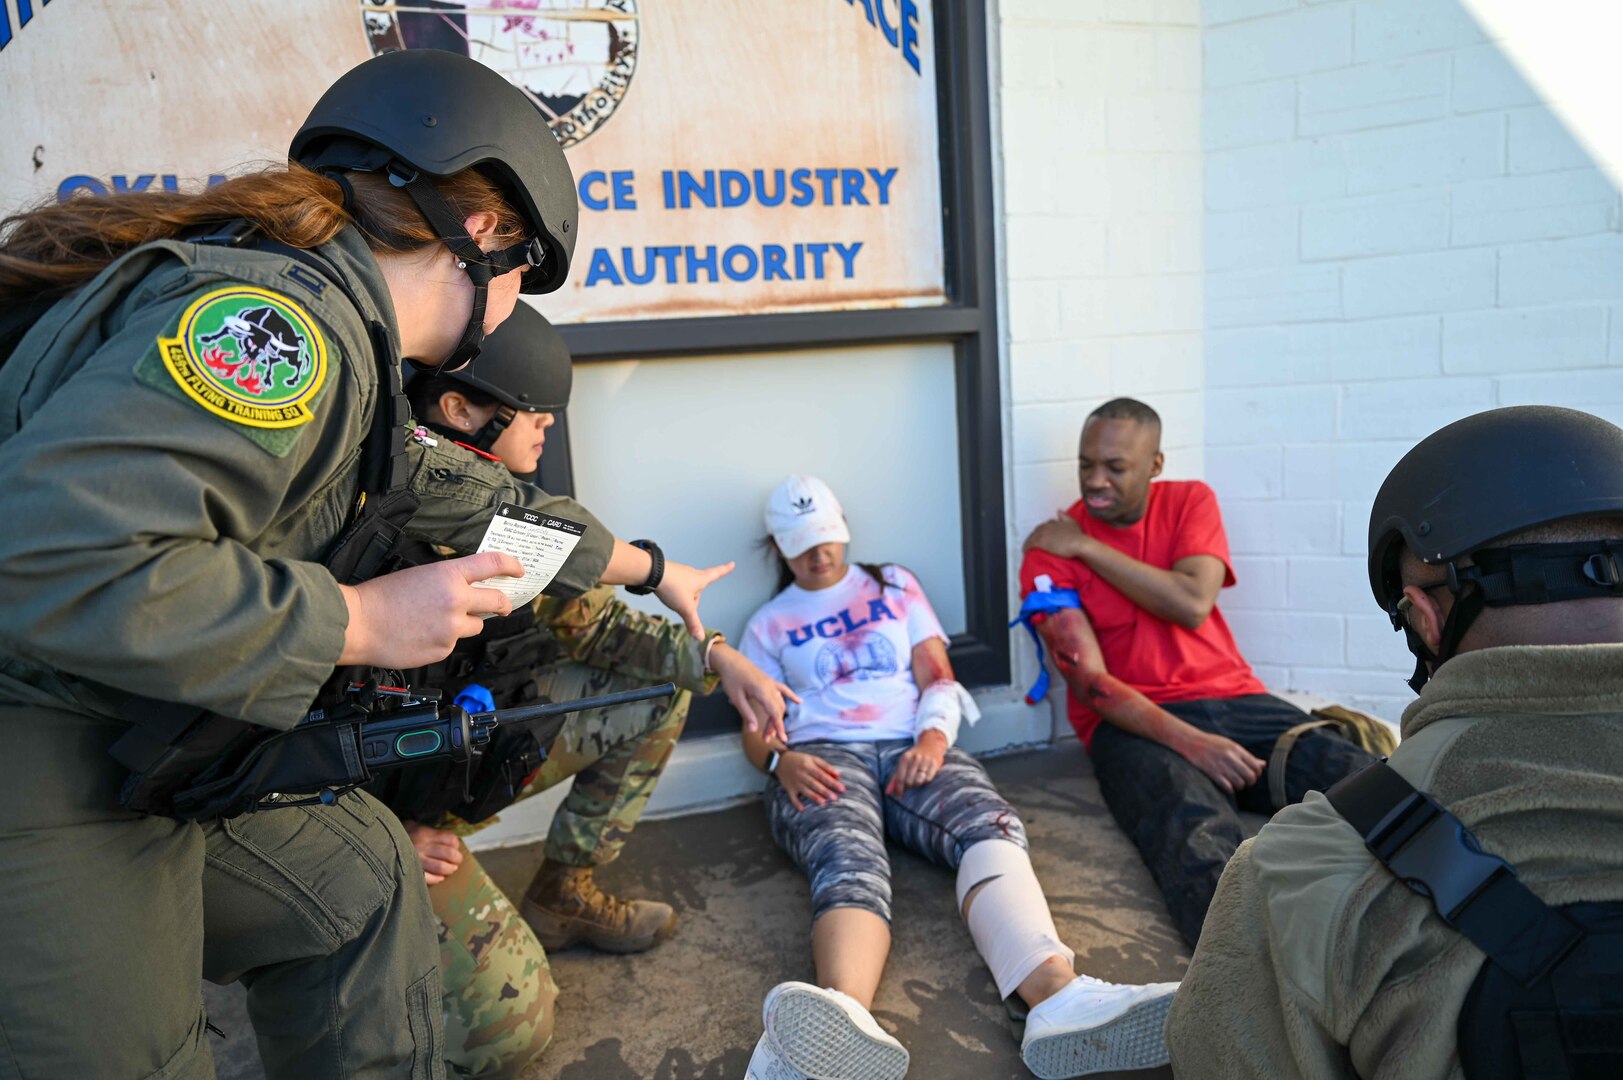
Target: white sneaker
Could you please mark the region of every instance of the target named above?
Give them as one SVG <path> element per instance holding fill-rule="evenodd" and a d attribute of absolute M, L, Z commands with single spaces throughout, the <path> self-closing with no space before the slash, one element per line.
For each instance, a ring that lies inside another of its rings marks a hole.
<path fill-rule="evenodd" d="M 1027 1019 L 1021 1054 L 1028 1068 L 1043 1080 L 1061 1080 L 1106 1071 L 1145 1069 L 1169 1063 L 1164 1026 L 1178 984 L 1118 985 L 1082 976 L 1031 1010 Z"/>
<path fill-rule="evenodd" d="M 762 1007 L 767 1039 L 784 1062 L 811 1080 L 901 1080 L 907 1072 L 910 1057 L 906 1049 L 882 1028 L 867 1010 L 844 993 L 799 982 L 784 982 L 770 990 Z"/>
<path fill-rule="evenodd" d="M 745 1080 L 806 1080 L 805 1076 L 784 1062 L 777 1052 L 768 1033 L 763 1032 L 752 1054 L 745 1076 Z"/>

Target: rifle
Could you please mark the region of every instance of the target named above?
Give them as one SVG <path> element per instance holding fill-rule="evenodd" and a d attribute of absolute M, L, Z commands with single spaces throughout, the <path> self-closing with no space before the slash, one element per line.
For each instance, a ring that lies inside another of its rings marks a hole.
<path fill-rule="evenodd" d="M 339 796 L 370 781 L 376 772 L 423 764 L 462 765 L 468 772 L 501 729 L 527 728 L 542 748 L 551 745 L 569 713 L 671 695 L 677 688 L 669 682 L 655 686 L 560 702 L 475 713 L 440 701 L 437 695 L 416 695 L 408 688 L 353 684 L 344 700 L 332 707 L 314 709 L 294 728 L 255 739 L 244 751 L 216 759 L 168 796 L 165 814 L 186 820 L 206 820 L 279 807 L 334 803 Z"/>

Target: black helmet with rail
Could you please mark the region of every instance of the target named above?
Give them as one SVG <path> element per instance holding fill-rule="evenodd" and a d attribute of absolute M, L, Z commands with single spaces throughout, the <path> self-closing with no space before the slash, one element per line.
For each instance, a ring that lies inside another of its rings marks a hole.
<path fill-rule="evenodd" d="M 1379 489 L 1370 517 L 1368 568 L 1372 592 L 1397 629 L 1404 630 L 1418 663 L 1411 685 L 1418 691 L 1427 678 L 1426 666 L 1448 660 L 1481 609 L 1623 594 L 1623 539 L 1491 546 L 1496 541 L 1533 527 L 1585 516 L 1623 515 L 1623 429 L 1589 413 L 1549 406 L 1519 406 L 1491 410 L 1454 422 L 1422 440 L 1397 463 Z M 1404 547 L 1424 563 L 1443 568 L 1455 601 L 1434 655 L 1405 620 L 1399 560 Z"/>
<path fill-rule="evenodd" d="M 522 292 L 543 294 L 560 288 L 568 276 L 578 228 L 578 203 L 573 176 L 563 152 L 546 121 L 526 95 L 493 70 L 468 57 L 433 49 L 388 52 L 366 61 L 344 74 L 322 95 L 292 141 L 288 157 L 306 167 L 321 172 L 380 171 L 405 190 L 463 264 L 476 287 L 475 309 L 466 333 L 448 364 L 476 356 L 481 338 L 486 285 L 492 277 L 525 266 Z M 500 251 L 482 252 L 432 182 L 474 167 L 497 182 L 534 231 L 530 239 Z"/>
<path fill-rule="evenodd" d="M 561 334 L 535 308 L 520 302 L 511 317 L 486 339 L 479 357 L 455 370 L 428 370 L 413 376 L 411 389 L 413 400 L 423 404 L 449 390 L 466 389 L 497 402 L 499 406 L 490 420 L 470 435 L 436 426 L 439 430 L 487 454 L 518 412 L 553 413 L 564 411 L 569 402 L 572 385 L 571 353 Z"/>

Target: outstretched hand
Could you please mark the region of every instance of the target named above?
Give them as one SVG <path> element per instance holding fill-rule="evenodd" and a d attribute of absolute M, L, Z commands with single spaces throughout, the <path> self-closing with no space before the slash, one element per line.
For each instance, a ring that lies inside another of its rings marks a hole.
<path fill-rule="evenodd" d="M 681 618 L 690 634 L 697 640 L 704 640 L 706 632 L 698 613 L 699 602 L 704 589 L 733 570 L 736 563 L 730 562 L 701 570 L 679 562 L 667 561 L 662 579 L 655 593 L 666 607 Z"/>

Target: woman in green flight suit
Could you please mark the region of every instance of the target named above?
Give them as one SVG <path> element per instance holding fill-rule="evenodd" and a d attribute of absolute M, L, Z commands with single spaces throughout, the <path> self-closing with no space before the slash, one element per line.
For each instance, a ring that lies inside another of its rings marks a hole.
<path fill-rule="evenodd" d="M 148 192 L 39 208 L 0 222 L 0 496 L 8 522 L 0 541 L 0 958 L 0 1075 L 193 1078 L 213 1076 L 198 980 L 244 981 L 264 1063 L 273 1077 L 443 1076 L 443 1032 L 432 920 L 414 850 L 392 815 L 358 792 L 327 806 L 287 808 L 203 823 L 135 814 L 119 805 L 126 771 L 108 755 L 139 709 L 217 715 L 277 730 L 296 725 L 337 663 L 407 667 L 437 660 L 507 600 L 478 582 L 521 569 L 510 555 L 476 554 L 344 586 L 321 563 L 356 510 L 362 446 L 379 424 L 387 437 L 390 379 L 403 355 L 429 365 L 467 360 L 525 291 L 550 292 L 567 276 L 577 222 L 573 177 L 547 127 L 519 90 L 468 58 L 428 50 L 382 55 L 348 72 L 321 98 L 292 146 L 292 165 L 236 178 L 198 194 Z M 569 499 L 554 499 L 453 447 L 410 444 L 405 464 L 422 508 L 409 528 L 461 553 L 474 551 L 497 501 L 521 502 L 583 523 L 586 533 L 550 587 L 567 596 L 601 581 L 642 583 L 653 565 Z M 669 564 L 659 592 L 698 633 L 697 596 L 718 573 Z M 222 224 L 251 226 L 220 244 Z"/>

